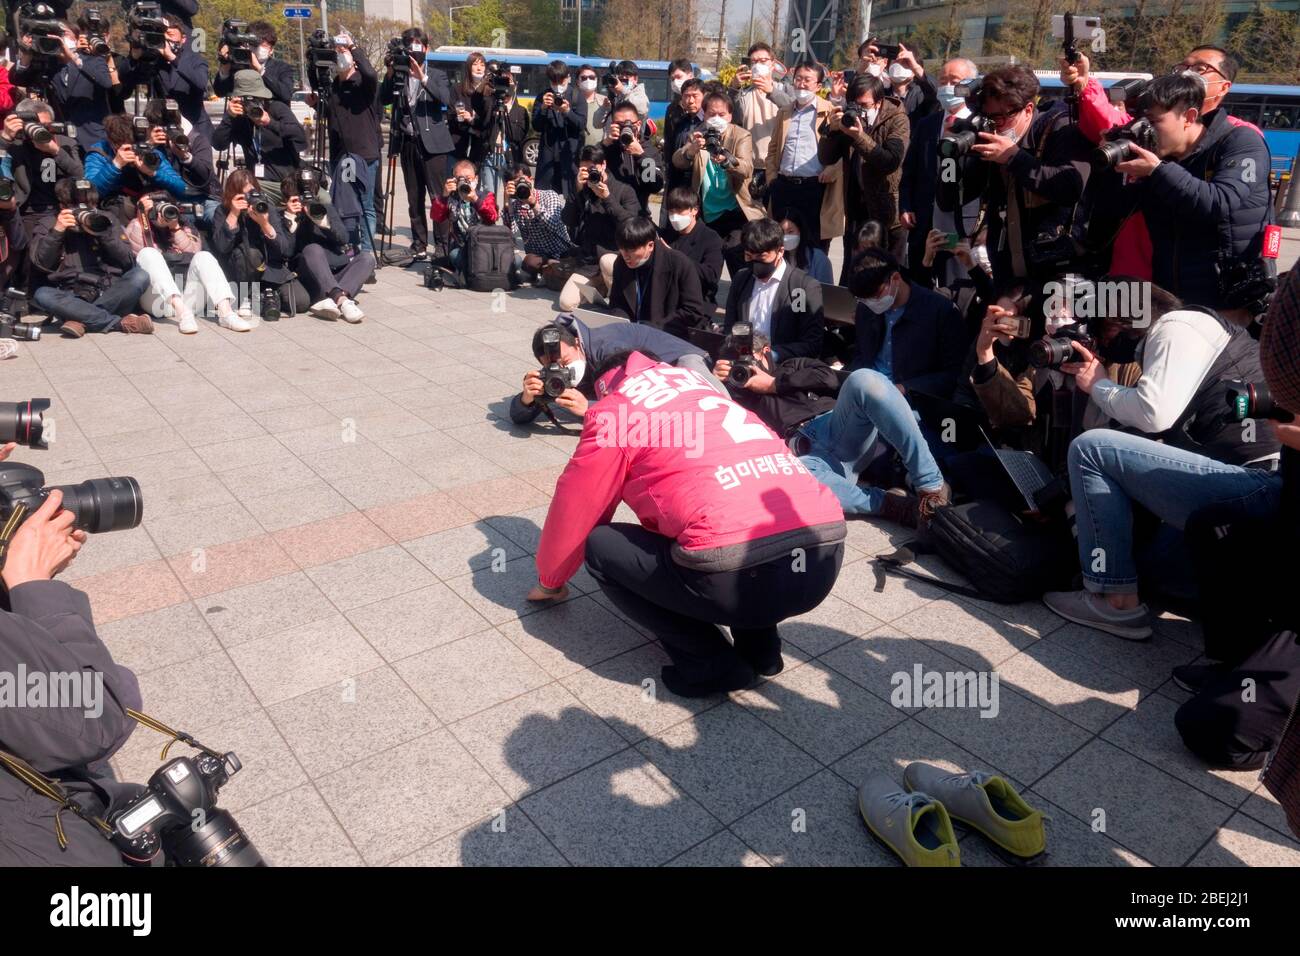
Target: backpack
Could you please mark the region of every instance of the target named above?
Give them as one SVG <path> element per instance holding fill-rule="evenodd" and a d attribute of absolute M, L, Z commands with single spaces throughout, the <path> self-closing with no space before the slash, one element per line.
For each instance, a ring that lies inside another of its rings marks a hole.
<path fill-rule="evenodd" d="M 1075 544 L 1065 527 L 1060 522 L 1043 525 L 1033 524 L 1017 516 L 995 501 L 987 499 L 940 507 L 930 521 L 927 540 L 873 560 L 886 571 L 928 583 L 949 592 L 972 598 L 1011 604 L 1040 598 L 1046 591 L 1069 588 L 1078 569 Z M 972 583 L 972 587 L 947 583 L 904 567 L 912 561 L 915 554 L 933 552 Z"/>
<path fill-rule="evenodd" d="M 510 289 L 514 258 L 514 244 L 512 230 L 506 225 L 476 224 L 469 229 L 464 245 L 464 259 L 466 284 L 469 289 L 482 292 L 490 292 L 496 289 Z"/>

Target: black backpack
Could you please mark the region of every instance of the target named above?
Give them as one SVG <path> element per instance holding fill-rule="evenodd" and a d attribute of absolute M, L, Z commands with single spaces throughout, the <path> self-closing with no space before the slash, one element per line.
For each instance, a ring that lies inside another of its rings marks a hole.
<path fill-rule="evenodd" d="M 946 591 L 968 597 L 1010 604 L 1039 599 L 1046 591 L 1069 588 L 1078 569 L 1076 544 L 1061 521 L 1040 525 L 1021 518 L 994 500 L 978 500 L 958 505 L 941 506 L 931 520 L 925 540 L 874 560 L 882 569 L 934 585 Z M 935 553 L 972 583 L 971 587 L 947 583 L 905 567 L 917 553 Z"/>
<path fill-rule="evenodd" d="M 469 228 L 464 247 L 464 257 L 466 286 L 473 291 L 488 292 L 498 289 L 510 289 L 514 257 L 514 244 L 512 231 L 509 226 L 478 224 Z"/>

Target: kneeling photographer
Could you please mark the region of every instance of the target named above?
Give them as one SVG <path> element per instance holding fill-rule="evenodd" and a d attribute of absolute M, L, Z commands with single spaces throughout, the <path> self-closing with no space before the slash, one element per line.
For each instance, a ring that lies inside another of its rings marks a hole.
<path fill-rule="evenodd" d="M 289 267 L 295 248 L 295 242 L 278 208 L 260 188 L 256 176 L 247 169 L 237 169 L 226 179 L 222 205 L 215 218 L 212 230 L 212 248 L 231 279 L 252 289 L 251 311 L 258 311 L 265 321 L 278 321 L 282 309 L 295 312 L 309 304 L 307 294 Z"/>
<path fill-rule="evenodd" d="M 611 356 L 630 351 L 654 354 L 666 363 L 700 372 L 720 394 L 727 395 L 726 389 L 711 376 L 707 352 L 682 339 L 647 325 L 617 322 L 592 328 L 571 314 L 560 314 L 553 322 L 538 329 L 533 338 L 532 349 L 542 368 L 525 373 L 522 392 L 511 399 L 509 412 L 512 422 L 523 424 L 531 422 L 552 403 L 581 418 L 585 415 L 589 401 L 594 398 L 595 369 Z"/>
<path fill-rule="evenodd" d="M 320 190 L 321 174 L 316 168 L 304 167 L 282 182 L 282 192 L 285 197 L 284 216 L 294 242 L 292 265 L 313 303 L 308 310 L 311 315 L 331 321 L 341 319 L 354 325 L 364 319 L 364 313 L 355 300 L 375 268 L 375 257 L 372 251 L 355 251 L 348 245 L 346 229 L 336 211 L 320 197 L 325 194 Z"/>
<path fill-rule="evenodd" d="M 149 315 L 135 312 L 150 280 L 146 271 L 135 266 L 133 252 L 121 236 L 121 227 L 113 217 L 99 208 L 97 189 L 87 180 L 62 179 L 55 184 L 55 195 L 61 207 L 52 227 L 34 246 L 31 259 L 37 286 L 32 300 L 58 322 L 64 337 L 81 338 L 85 333 L 118 331 L 148 334 L 154 330 Z"/>

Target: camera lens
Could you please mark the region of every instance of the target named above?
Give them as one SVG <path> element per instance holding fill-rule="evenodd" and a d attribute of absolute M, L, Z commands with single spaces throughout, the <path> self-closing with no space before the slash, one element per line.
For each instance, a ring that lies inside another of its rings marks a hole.
<path fill-rule="evenodd" d="M 50 408 L 50 399 L 34 399 L 25 402 L 11 403 L 0 403 L 0 444 L 12 442 L 34 448 L 48 448 L 43 435 L 43 413 Z"/>
<path fill-rule="evenodd" d="M 207 822 L 196 830 L 187 826 L 168 831 L 167 837 L 183 834 L 182 838 L 173 842 L 170 838 L 165 841 L 169 858 L 179 866 L 228 867 L 260 867 L 266 865 L 259 852 L 229 812 L 221 809 L 215 809 L 207 815 Z"/>
<path fill-rule="evenodd" d="M 729 382 L 738 386 L 743 386 L 749 381 L 753 374 L 753 369 L 748 363 L 742 362 L 738 362 L 732 365 L 728 378 Z"/>
<path fill-rule="evenodd" d="M 527 201 L 531 195 L 531 188 L 529 184 L 525 182 L 521 182 L 516 185 L 515 197 L 523 201 Z"/>
<path fill-rule="evenodd" d="M 112 229 L 112 219 L 106 214 L 95 209 L 83 208 L 76 211 L 76 218 L 78 226 L 83 232 L 95 236 L 105 235 Z"/>
<path fill-rule="evenodd" d="M 1062 364 L 1071 361 L 1074 350 L 1074 344 L 1071 339 L 1058 337 L 1046 340 L 1040 340 L 1032 344 L 1029 350 L 1029 361 L 1035 368 L 1047 368 L 1058 369 Z"/>
<path fill-rule="evenodd" d="M 54 486 L 47 490 L 60 490 L 63 495 L 62 507 L 75 515 L 75 526 L 89 533 L 97 533 L 134 528 L 140 524 L 143 512 L 143 500 L 138 482 L 132 477 L 110 477 L 87 480 L 75 485 Z"/>
<path fill-rule="evenodd" d="M 1103 142 L 1090 155 L 1090 162 L 1093 168 L 1098 169 L 1112 168 L 1119 163 L 1131 158 L 1131 150 L 1133 143 L 1127 140 L 1119 140 L 1110 142 Z"/>

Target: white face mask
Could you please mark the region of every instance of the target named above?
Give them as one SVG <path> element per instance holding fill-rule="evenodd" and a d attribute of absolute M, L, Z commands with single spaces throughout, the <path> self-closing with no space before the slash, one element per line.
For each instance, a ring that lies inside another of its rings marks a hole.
<path fill-rule="evenodd" d="M 879 112 L 879 106 L 874 106 L 867 109 L 865 113 L 868 125 L 874 125 Z"/>
<path fill-rule="evenodd" d="M 673 79 L 671 83 L 672 92 L 679 95 L 684 84 L 684 79 Z M 594 81 L 593 83 L 593 89 L 594 87 Z"/>
<path fill-rule="evenodd" d="M 575 359 L 568 363 L 566 367 L 571 369 L 576 383 L 580 383 L 585 375 L 586 369 L 586 359 Z"/>
<path fill-rule="evenodd" d="M 652 255 L 652 252 L 648 252 L 631 263 L 626 263 L 630 269 L 636 270 L 645 265 L 650 259 Z"/>
<path fill-rule="evenodd" d="M 258 47 L 257 54 L 259 61 L 264 64 L 271 59 L 271 48 L 267 45 L 263 44 Z"/>
<path fill-rule="evenodd" d="M 913 71 L 897 63 L 893 63 L 889 69 L 889 75 L 892 80 L 897 83 L 905 83 L 911 80 L 914 76 Z"/>
<path fill-rule="evenodd" d="M 77 48 L 77 41 L 73 38 L 64 37 L 62 41 L 65 49 L 71 52 L 75 51 Z"/>
<path fill-rule="evenodd" d="M 681 232 L 691 224 L 693 217 L 688 214 L 670 214 L 668 218 L 670 223 L 674 230 Z"/>
<path fill-rule="evenodd" d="M 794 97 L 799 106 L 805 106 L 812 102 L 816 95 L 816 91 L 803 89 L 797 89 L 794 94 Z"/>
<path fill-rule="evenodd" d="M 593 79 L 579 81 L 579 88 L 584 92 L 593 92 L 597 87 L 597 81 Z"/>
<path fill-rule="evenodd" d="M 724 117 L 715 115 L 708 118 L 705 122 L 706 126 L 721 133 L 728 127 L 729 123 Z"/>
<path fill-rule="evenodd" d="M 882 66 L 878 63 L 871 63 L 867 68 L 867 73 L 872 76 L 880 77 L 883 71 Z"/>
<path fill-rule="evenodd" d="M 938 88 L 938 98 L 943 109 L 950 112 L 954 112 L 965 105 L 965 99 L 957 95 L 954 84 L 947 84 Z"/>
<path fill-rule="evenodd" d="M 568 81 L 564 82 L 559 84 L 552 84 L 551 88 L 554 93 L 561 96 L 568 88 Z"/>
<path fill-rule="evenodd" d="M 770 64 L 764 63 L 754 63 L 751 68 L 751 75 L 755 77 L 768 77 L 771 73 L 771 68 Z"/>
<path fill-rule="evenodd" d="M 798 234 L 785 234 L 783 237 L 783 246 L 786 251 L 794 251 L 799 247 L 800 237 Z"/>
<path fill-rule="evenodd" d="M 337 66 L 339 70 L 345 72 L 351 69 L 353 63 L 353 59 L 350 53 L 344 52 L 337 53 Z"/>
<path fill-rule="evenodd" d="M 864 304 L 872 311 L 878 314 L 882 314 L 888 312 L 893 306 L 896 298 L 896 294 L 887 294 L 876 298 L 868 298 L 863 300 Z"/>

